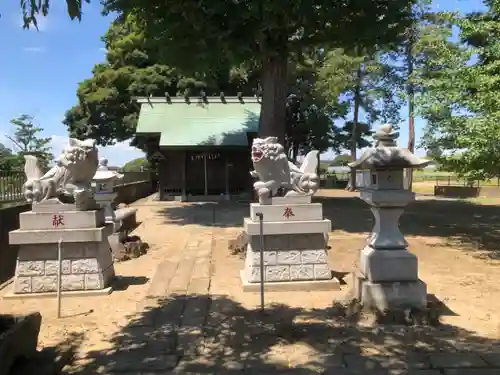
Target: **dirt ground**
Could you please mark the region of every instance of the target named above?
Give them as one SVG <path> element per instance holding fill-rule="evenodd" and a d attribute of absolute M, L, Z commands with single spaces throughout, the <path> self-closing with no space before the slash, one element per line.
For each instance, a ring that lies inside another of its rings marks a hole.
<path fill-rule="evenodd" d="M 229 253 L 226 242 L 240 232 L 243 217 L 248 216 L 248 203 L 190 204 L 156 202 L 148 198 L 137 202 L 139 227 L 133 232 L 151 245 L 150 251 L 140 258 L 114 265 L 118 276 L 114 291 L 110 296 L 64 298 L 62 304 L 63 319 L 56 319 L 56 299 L 0 300 L 0 308 L 3 313 L 25 313 L 31 311 L 41 311 L 43 320 L 39 347 L 55 346 L 66 340 L 79 341 L 78 357 L 85 357 L 89 352 L 104 351 L 111 354 L 118 346 L 109 338 L 117 335 L 144 306 L 144 302 L 153 289 L 173 271 L 182 278 L 182 254 L 195 248 L 209 258 L 210 270 L 201 280 L 207 280 L 207 293 L 214 298 L 223 298 L 239 308 L 249 312 L 260 304 L 259 293 L 242 293 L 238 272 L 243 268 L 243 258 Z M 454 347 L 459 349 L 462 334 L 465 348 L 475 336 L 477 342 L 490 346 L 500 338 L 500 246 L 500 207 L 493 205 L 476 205 L 466 201 L 446 201 L 423 199 L 410 204 L 402 218 L 401 228 L 409 243 L 409 249 L 418 256 L 420 276 L 427 284 L 430 297 L 441 303 L 443 314 L 441 319 L 445 326 L 454 327 Z M 341 291 L 266 293 L 267 306 L 278 305 L 302 311 L 328 311 L 336 301 L 342 301 L 348 298 L 350 287 L 348 274 L 354 270 L 360 250 L 373 224 L 373 219 L 368 205 L 358 199 L 357 194 L 336 190 L 319 191 L 315 201 L 323 203 L 324 216 L 332 221 L 329 260 L 332 268 L 344 282 Z M 297 359 L 311 354 L 311 347 L 296 345 L 293 349 Z M 372 344 L 369 350 L 383 352 L 388 343 Z M 159 266 L 166 262 L 180 262 L 178 266 L 167 271 Z M 319 318 L 313 314 L 303 318 L 312 323 Z M 201 291 L 186 288 L 187 295 L 192 290 L 199 295 Z M 190 288 L 195 284 L 191 278 Z"/>

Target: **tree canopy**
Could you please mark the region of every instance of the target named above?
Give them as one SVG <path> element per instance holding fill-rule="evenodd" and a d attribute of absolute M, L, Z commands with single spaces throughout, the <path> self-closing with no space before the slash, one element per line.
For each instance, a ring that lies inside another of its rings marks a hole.
<path fill-rule="evenodd" d="M 500 174 L 499 160 L 500 156 L 500 130 L 499 123 L 500 117 L 499 106 L 500 102 L 498 77 L 500 72 L 497 64 L 500 58 L 499 49 L 500 31 L 499 5 L 493 1 L 487 12 L 473 13 L 463 17 L 456 16 L 452 21 L 459 30 L 460 41 L 453 43 L 447 37 L 436 41 L 438 48 L 434 48 L 435 54 L 424 65 L 423 85 L 424 89 L 420 105 L 421 114 L 428 122 L 422 144 L 429 150 L 440 150 L 436 159 L 445 170 L 454 171 L 463 176 L 476 179 L 496 177 Z"/>
<path fill-rule="evenodd" d="M 421 145 L 434 155 L 442 167 L 472 178 L 498 177 L 500 173 L 499 83 L 500 4 L 496 1 L 483 0 L 486 10 L 463 15 L 429 11 L 429 0 L 303 1 L 290 2 L 257 0 L 250 2 L 229 2 L 217 0 L 187 0 L 180 3 L 169 0 L 103 0 L 104 12 L 116 12 L 118 17 L 104 37 L 107 50 L 107 60 L 93 69 L 93 77 L 81 83 L 78 92 L 79 103 L 67 113 L 65 122 L 74 135 L 95 137 L 103 145 L 133 137 L 138 111 L 131 102 L 131 96 L 188 93 L 195 95 L 201 90 L 214 92 L 263 94 L 260 135 L 276 135 L 290 147 L 292 156 L 312 148 L 351 149 L 351 157 L 366 140 L 361 134 L 369 135 L 371 124 L 390 120 L 396 125 L 402 121 L 399 110 L 403 100 L 408 103 L 410 141 L 408 147 L 413 148 L 413 119 L 416 113 L 428 122 Z M 49 0 L 20 0 L 26 26 L 36 25 L 36 15 L 49 13 Z M 69 16 L 80 20 L 85 0 L 66 0 Z M 459 40 L 453 40 L 453 30 L 458 30 Z"/>
<path fill-rule="evenodd" d="M 193 72 L 191 76 L 181 74 L 178 68 L 174 68 L 160 63 L 156 53 L 145 40 L 144 31 L 136 16 L 130 15 L 114 21 L 103 38 L 106 48 L 106 61 L 95 66 L 92 71 L 92 77 L 80 83 L 77 91 L 78 103 L 66 113 L 64 122 L 71 134 L 80 137 L 90 137 L 95 139 L 102 145 L 112 144 L 116 141 L 125 141 L 134 137 L 139 107 L 133 103 L 133 96 L 163 96 L 167 93 L 173 96 L 180 94 L 199 95 L 202 90 L 212 94 L 224 91 L 229 95 L 238 93 L 253 94 L 252 87 L 256 87 L 251 71 L 242 67 L 232 67 L 227 62 L 221 63 L 217 70 Z"/>
<path fill-rule="evenodd" d="M 400 28 L 410 21 L 412 0 L 369 0 L 361 2 L 349 1 L 273 1 L 257 0 L 250 2 L 205 1 L 189 0 L 181 2 L 158 0 L 108 0 L 104 2 L 107 11 L 117 12 L 123 16 L 135 13 L 144 23 L 147 40 L 155 45 L 161 59 L 168 65 L 181 66 L 186 70 L 194 71 L 201 62 L 210 70 L 227 57 L 234 65 L 255 59 L 261 67 L 261 79 L 263 95 L 260 130 L 262 136 L 273 135 L 284 141 L 286 125 L 286 109 L 288 65 L 290 56 L 300 56 L 306 49 L 331 46 L 371 46 L 392 43 L 401 33 Z"/>
<path fill-rule="evenodd" d="M 38 136 L 44 130 L 34 123 L 34 117 L 26 114 L 23 114 L 18 117 L 11 120 L 11 124 L 15 126 L 12 135 L 5 135 L 12 143 L 14 147 L 14 152 L 0 143 L 0 170 L 21 170 L 25 162 L 24 155 L 34 155 L 39 159 L 41 167 L 46 169 L 53 158 L 50 145 L 51 139 Z"/>

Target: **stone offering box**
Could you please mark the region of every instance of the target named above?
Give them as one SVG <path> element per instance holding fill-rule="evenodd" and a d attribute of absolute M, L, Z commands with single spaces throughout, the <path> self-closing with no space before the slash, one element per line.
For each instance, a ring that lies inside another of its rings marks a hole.
<path fill-rule="evenodd" d="M 250 208 L 250 217 L 244 219 L 244 228 L 248 236 L 248 243 L 244 270 L 240 271 L 244 291 L 259 291 L 261 278 L 260 259 L 261 242 L 260 235 L 260 223 L 257 214 L 263 213 L 263 230 L 265 242 L 264 253 L 264 271 L 265 289 L 274 291 L 289 290 L 336 290 L 340 289 L 339 281 L 334 277 L 328 264 L 327 250 L 328 234 L 331 230 L 331 221 L 323 218 L 322 205 L 318 203 L 311 203 L 311 196 L 272 197 L 271 204 L 251 203 Z"/>
<path fill-rule="evenodd" d="M 106 224 L 104 210 L 95 205 L 96 209 L 87 211 L 76 211 L 74 205 L 61 203 L 57 201 L 45 201 L 33 205 L 33 210 L 20 214 L 20 229 L 9 232 L 10 244 L 20 245 L 13 288 L 13 292 L 5 297 L 20 297 L 50 295 L 57 291 L 58 268 L 58 242 L 62 240 L 61 248 L 62 258 L 62 275 L 61 286 L 63 292 L 73 292 L 68 294 L 108 294 L 112 291 L 109 286 L 110 280 L 115 275 L 108 237 L 113 232 L 113 224 Z"/>

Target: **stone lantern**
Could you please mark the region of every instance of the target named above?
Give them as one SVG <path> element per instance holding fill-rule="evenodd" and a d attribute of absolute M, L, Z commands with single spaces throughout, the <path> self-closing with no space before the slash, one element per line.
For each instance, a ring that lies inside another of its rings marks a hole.
<path fill-rule="evenodd" d="M 112 204 L 117 195 L 114 191 L 117 182 L 123 178 L 123 175 L 115 171 L 109 170 L 107 166 L 109 161 L 105 158 L 101 158 L 99 162 L 99 166 L 93 178 L 93 183 L 95 186 L 95 200 L 99 205 L 100 207 L 104 208 L 106 222 L 110 222 L 115 223 L 116 219 Z"/>
<path fill-rule="evenodd" d="M 424 308 L 427 304 L 426 300 L 427 292 L 425 283 L 418 278 L 418 264 L 417 257 L 406 249 L 408 245 L 399 228 L 399 220 L 405 206 L 415 199 L 415 194 L 405 189 L 404 184 L 404 168 L 424 168 L 429 162 L 413 154 L 407 149 L 397 147 L 396 140 L 400 133 L 393 131 L 392 125 L 382 125 L 374 136 L 376 146 L 363 152 L 359 159 L 348 166 L 364 172 L 363 187 L 360 187 L 360 198 L 370 205 L 375 219 L 375 225 L 360 256 L 359 271 L 355 276 L 355 283 L 354 287 L 356 298 L 366 307 L 382 310 L 394 308 Z"/>

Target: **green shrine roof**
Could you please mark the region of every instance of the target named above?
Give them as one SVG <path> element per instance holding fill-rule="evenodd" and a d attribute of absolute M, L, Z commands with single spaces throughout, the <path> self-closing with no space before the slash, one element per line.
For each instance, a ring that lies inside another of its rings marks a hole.
<path fill-rule="evenodd" d="M 136 98 L 137 102 L 141 104 L 141 108 L 136 131 L 137 134 L 160 134 L 159 146 L 248 146 L 247 132 L 257 132 L 258 128 L 261 106 L 256 98 L 242 98 L 241 102 L 237 97 L 226 97 L 223 103 L 220 97 L 207 97 L 205 102 L 200 98 L 192 98 L 187 102 L 185 98 L 173 98 L 169 100 L 160 97 L 152 98 Z"/>

